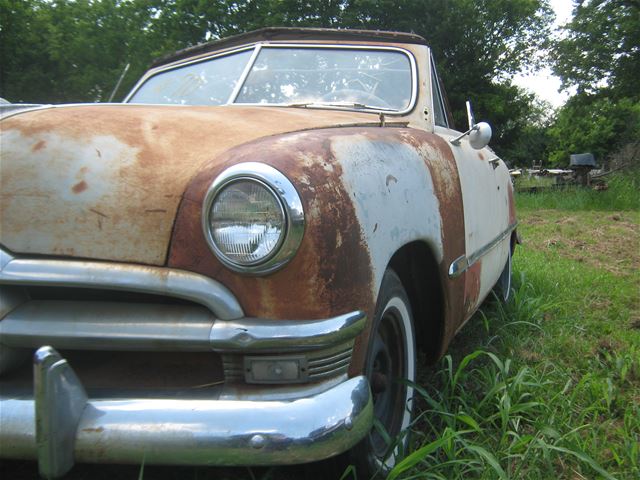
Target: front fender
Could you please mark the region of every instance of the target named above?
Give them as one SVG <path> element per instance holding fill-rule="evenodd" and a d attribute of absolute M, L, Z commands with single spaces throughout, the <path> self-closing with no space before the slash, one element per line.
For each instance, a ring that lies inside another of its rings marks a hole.
<path fill-rule="evenodd" d="M 393 254 L 405 244 L 418 240 L 427 242 L 445 273 L 451 260 L 464 253 L 464 230 L 459 182 L 453 157 L 449 158 L 437 137 L 415 129 L 392 127 L 350 127 L 314 130 L 268 137 L 233 148 L 205 166 L 187 187 L 177 215 L 168 261 L 169 266 L 198 272 L 212 277 L 221 282 L 236 295 L 247 316 L 280 319 L 307 319 L 326 318 L 359 308 L 372 318 L 382 276 Z M 249 161 L 263 162 L 278 169 L 292 181 L 301 197 L 305 213 L 305 234 L 297 254 L 283 269 L 264 277 L 238 274 L 224 267 L 209 250 L 200 225 L 202 202 L 208 188 L 219 173 L 230 165 Z M 354 358 L 355 371 L 362 365 Z M 461 240 L 445 241 L 449 235 Z"/>

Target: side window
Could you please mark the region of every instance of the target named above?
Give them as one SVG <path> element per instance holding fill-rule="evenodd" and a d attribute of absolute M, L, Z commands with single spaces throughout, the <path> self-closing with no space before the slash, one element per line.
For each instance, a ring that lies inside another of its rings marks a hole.
<path fill-rule="evenodd" d="M 435 124 L 439 126 L 448 127 L 448 124 L 445 112 L 444 104 L 439 84 L 435 70 L 435 66 L 432 60 L 431 65 L 431 79 L 433 98 L 434 118 Z"/>

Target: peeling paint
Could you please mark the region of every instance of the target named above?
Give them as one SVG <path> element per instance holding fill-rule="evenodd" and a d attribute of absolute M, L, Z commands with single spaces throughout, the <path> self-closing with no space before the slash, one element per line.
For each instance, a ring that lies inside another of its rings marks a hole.
<path fill-rule="evenodd" d="M 116 105 L 88 105 L 59 107 L 22 113 L 3 120 L 1 133 L 0 184 L 0 242 L 16 253 L 33 254 L 57 254 L 73 250 L 76 255 L 89 258 L 160 265 L 165 262 L 174 219 L 180 199 L 189 181 L 203 165 L 228 148 L 262 136 L 306 128 L 320 128 L 338 124 L 377 122 L 376 115 L 353 112 L 313 111 L 256 107 L 191 107 Z M 92 212 L 101 212 L 101 220 L 97 222 Z"/>

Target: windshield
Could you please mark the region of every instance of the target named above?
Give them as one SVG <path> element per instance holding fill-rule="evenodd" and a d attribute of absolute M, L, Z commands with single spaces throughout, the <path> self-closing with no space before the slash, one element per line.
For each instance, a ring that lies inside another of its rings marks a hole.
<path fill-rule="evenodd" d="M 206 61 L 190 64 L 162 72 L 152 76 L 141 86 L 127 102 L 134 103 L 197 105 L 219 105 L 227 103 L 229 98 L 240 78 L 253 50 L 246 50 L 241 52 L 219 57 Z"/>
<path fill-rule="evenodd" d="M 128 99 L 129 103 L 200 105 L 243 104 L 304 106 L 321 106 L 325 105 L 349 108 L 367 108 L 397 111 L 407 110 L 411 105 L 413 90 L 413 70 L 409 55 L 402 51 L 393 49 L 286 46 L 258 46 L 259 52 L 252 57 L 253 49 L 216 57 L 160 71 L 143 82 Z"/>

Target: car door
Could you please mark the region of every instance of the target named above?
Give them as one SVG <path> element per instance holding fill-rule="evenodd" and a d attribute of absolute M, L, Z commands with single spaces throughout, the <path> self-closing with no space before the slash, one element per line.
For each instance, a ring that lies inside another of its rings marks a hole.
<path fill-rule="evenodd" d="M 432 59 L 431 64 L 431 86 L 433 102 L 432 108 L 435 133 L 447 141 L 454 155 L 459 174 L 462 192 L 465 232 L 465 258 L 461 258 L 452 264 L 450 270 L 450 277 L 465 275 L 465 321 L 495 285 L 508 258 L 509 239 L 505 232 L 509 232 L 509 201 L 507 188 L 509 180 L 508 168 L 488 146 L 477 151 L 469 144 L 469 135 L 462 137 L 456 145 L 450 142 L 462 133 L 453 129 L 450 125 L 444 100 Z"/>

